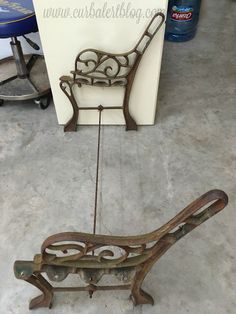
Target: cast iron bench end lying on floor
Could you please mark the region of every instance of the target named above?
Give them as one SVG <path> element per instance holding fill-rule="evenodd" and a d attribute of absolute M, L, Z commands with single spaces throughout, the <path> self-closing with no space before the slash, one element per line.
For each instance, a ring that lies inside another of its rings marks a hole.
<path fill-rule="evenodd" d="M 153 265 L 172 245 L 195 228 L 222 210 L 228 204 L 228 197 L 223 191 L 217 190 L 213 190 L 208 192 L 189 205 L 171 220 L 160 228 L 148 234 L 135 236 L 117 236 L 99 235 L 71 232 L 62 233 L 54 235 L 45 240 L 41 248 L 41 254 L 35 255 L 34 261 L 15 261 L 14 270 L 16 278 L 24 280 L 35 286 L 42 291 L 42 295 L 35 298 L 30 302 L 30 309 L 45 307 L 51 308 L 53 299 L 54 292 L 69 291 L 87 291 L 91 297 L 96 290 L 124 290 L 129 289 L 131 292 L 131 297 L 135 305 L 144 304 L 154 304 L 153 298 L 141 288 L 143 281 Z M 64 281 L 69 274 L 77 274 L 88 285 L 80 287 L 53 287 L 41 274 L 46 273 L 50 281 L 59 282 Z M 116 276 L 122 283 L 121 285 L 101 286 L 97 285 L 101 278 L 108 274 Z"/>

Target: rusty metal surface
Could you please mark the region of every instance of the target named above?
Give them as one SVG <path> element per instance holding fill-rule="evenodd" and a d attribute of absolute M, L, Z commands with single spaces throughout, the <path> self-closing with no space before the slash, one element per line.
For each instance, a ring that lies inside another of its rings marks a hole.
<path fill-rule="evenodd" d="M 51 307 L 54 292 L 67 291 L 88 291 L 90 298 L 96 290 L 112 290 L 131 289 L 131 297 L 135 305 L 144 304 L 153 304 L 154 300 L 150 295 L 142 290 L 142 283 L 151 268 L 166 251 L 179 240 L 201 224 L 221 211 L 228 204 L 228 197 L 223 191 L 217 190 L 213 190 L 208 192 L 189 205 L 171 220 L 158 229 L 148 234 L 133 236 L 117 236 L 99 235 L 71 232 L 62 233 L 54 235 L 46 239 L 42 245 L 41 249 L 41 253 L 35 256 L 34 261 L 16 261 L 14 267 L 15 274 L 16 278 L 24 280 L 38 288 L 43 294 L 30 302 L 30 308 Z M 59 282 L 65 280 L 68 274 L 79 274 L 88 286 L 81 287 L 60 287 L 54 288 L 47 280 L 42 277 L 41 273 L 46 273 L 51 281 Z M 99 286 L 97 284 L 105 274 L 114 275 L 122 281 L 124 285 Z"/>
<path fill-rule="evenodd" d="M 165 15 L 162 13 L 156 13 L 133 49 L 125 53 L 117 54 L 102 51 L 94 49 L 86 49 L 79 53 L 75 61 L 75 69 L 71 72 L 73 76 L 62 76 L 60 79 L 60 86 L 72 105 L 73 111 L 73 116 L 64 128 L 65 132 L 72 132 L 77 130 L 77 126 L 80 107 L 75 97 L 73 90 L 75 86 L 80 87 L 83 85 L 106 87 L 125 87 L 125 92 L 122 106 L 116 107 L 106 107 L 106 109 L 122 109 L 123 111 L 126 124 L 126 130 L 137 130 L 137 125 L 129 111 L 129 101 L 132 88 L 136 73 L 137 70 L 143 55 L 154 37 L 165 21 Z M 83 110 L 99 109 L 97 107 L 91 107 L 89 108 L 83 107 Z"/>
<path fill-rule="evenodd" d="M 104 108 L 100 105 L 98 108 L 99 112 L 99 120 L 98 125 L 99 123 L 98 132 L 98 138 L 97 149 L 97 153 L 96 172 L 96 177 L 95 190 L 95 194 L 94 211 L 94 218 L 93 233 L 96 234 L 97 215 L 98 196 L 99 175 L 100 157 L 100 153 L 101 135 L 101 124 L 102 112 Z"/>

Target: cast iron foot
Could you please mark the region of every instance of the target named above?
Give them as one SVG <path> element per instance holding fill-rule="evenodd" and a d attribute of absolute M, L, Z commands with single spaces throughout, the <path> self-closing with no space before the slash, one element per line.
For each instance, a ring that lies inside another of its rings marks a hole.
<path fill-rule="evenodd" d="M 141 289 L 138 291 L 132 291 L 131 297 L 130 295 L 132 301 L 135 306 L 145 304 L 149 304 L 154 305 L 154 300 L 151 295 L 150 295 Z"/>

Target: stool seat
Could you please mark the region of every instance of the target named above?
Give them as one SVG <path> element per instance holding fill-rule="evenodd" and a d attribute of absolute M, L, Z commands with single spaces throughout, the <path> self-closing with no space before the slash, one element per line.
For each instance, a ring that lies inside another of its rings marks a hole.
<path fill-rule="evenodd" d="M 15 0 L 0 0 L 0 38 L 5 38 L 21 36 L 33 32 L 37 32 L 38 30 L 34 8 L 32 0 L 17 0 L 17 4 Z"/>

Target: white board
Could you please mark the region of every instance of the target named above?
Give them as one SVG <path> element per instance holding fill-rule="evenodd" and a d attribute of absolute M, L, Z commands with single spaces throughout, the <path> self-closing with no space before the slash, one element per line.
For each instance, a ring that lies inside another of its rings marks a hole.
<path fill-rule="evenodd" d="M 74 61 L 78 53 L 83 49 L 90 48 L 116 53 L 123 53 L 133 48 L 144 31 L 151 19 L 150 14 L 151 10 L 158 10 L 166 14 L 168 0 L 126 0 L 122 1 L 112 0 L 107 1 L 101 0 L 92 1 L 88 0 L 34 0 L 35 7 L 43 49 L 47 65 L 57 115 L 59 124 L 66 124 L 72 115 L 72 108 L 68 100 L 59 87 L 59 78 L 63 75 L 69 75 L 74 68 Z M 142 60 L 137 73 L 130 98 L 130 110 L 131 114 L 139 125 L 150 125 L 154 123 L 157 105 L 157 97 L 161 63 L 164 37 L 164 24 L 159 32 L 152 41 Z M 84 86 L 78 91 L 79 102 L 81 106 L 96 106 L 101 105 L 118 106 L 122 105 L 124 89 L 120 87 L 111 88 Z M 103 113 L 103 124 L 124 124 L 124 118 L 121 110 L 108 110 Z M 80 111 L 79 124 L 98 124 L 98 111 Z"/>

